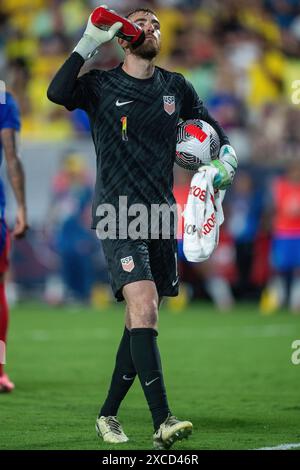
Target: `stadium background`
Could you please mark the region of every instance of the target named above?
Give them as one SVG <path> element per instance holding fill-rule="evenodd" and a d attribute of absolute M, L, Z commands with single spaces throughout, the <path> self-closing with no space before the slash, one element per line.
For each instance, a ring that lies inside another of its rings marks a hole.
<path fill-rule="evenodd" d="M 226 130 L 239 157 L 240 167 L 233 187 L 226 197 L 225 210 L 226 219 L 218 249 L 209 262 L 194 267 L 180 259 L 182 285 L 180 297 L 165 305 L 162 315 L 161 347 L 166 360 L 166 380 L 179 413 L 190 415 L 189 403 L 194 408 L 205 401 L 205 410 L 196 424 L 208 432 L 205 438 L 192 437 L 190 448 L 250 448 L 299 440 L 297 421 L 299 413 L 296 396 L 298 368 L 290 363 L 291 342 L 299 336 L 299 317 L 290 315 L 289 304 L 274 317 L 262 316 L 277 311 L 276 285 L 272 292 L 273 273 L 270 258 L 273 221 L 271 188 L 275 177 L 300 160 L 299 106 L 293 100 L 293 82 L 300 79 L 300 5 L 298 0 L 154 0 L 141 3 L 156 10 L 162 25 L 162 48 L 158 65 L 184 74 L 191 82 L 211 112 Z M 6 396 L 3 448 L 99 448 L 96 440 L 90 437 L 82 442 L 81 432 L 91 433 L 90 426 L 97 401 L 105 392 L 121 327 L 120 307 L 115 306 L 108 287 L 105 264 L 98 240 L 90 229 L 90 206 L 95 170 L 95 158 L 85 113 L 77 110 L 71 113 L 47 101 L 46 90 L 52 76 L 79 40 L 91 10 L 99 4 L 95 1 L 63 0 L 2 0 L 0 8 L 0 76 L 18 100 L 22 116 L 22 158 L 26 174 L 26 188 L 30 230 L 26 239 L 14 244 L 7 288 L 9 303 L 13 306 L 8 367 L 17 385 L 14 401 Z M 150 445 L 147 430 L 141 424 L 145 407 L 141 394 L 136 386 L 123 417 L 130 419 L 130 413 L 136 413 L 141 441 L 133 443 L 138 449 Z M 110 68 L 122 61 L 122 52 L 114 42 L 105 46 L 85 67 L 85 71 L 93 67 Z M 175 381 L 176 366 L 185 362 L 179 351 L 173 352 L 171 343 L 180 337 L 180 343 L 190 354 L 183 382 L 189 384 L 187 403 L 182 398 L 187 391 Z M 175 167 L 177 202 L 184 202 L 191 174 Z M 134 0 L 110 0 L 106 4 L 121 13 L 142 5 Z M 7 220 L 13 225 L 15 205 L 7 182 Z M 14 424 L 21 409 L 28 429 L 34 424 L 28 434 L 17 432 Z M 190 381 L 200 371 L 197 395 Z M 65 421 L 55 430 L 57 416 L 63 414 Z M 77 389 L 82 389 L 82 381 L 89 384 L 84 396 Z M 76 430 L 76 412 L 80 418 L 82 430 Z M 216 311 L 228 311 L 227 317 L 215 316 Z M 101 357 L 101 361 L 91 364 L 91 355 Z M 47 432 L 40 434 L 40 428 L 44 423 Z"/>

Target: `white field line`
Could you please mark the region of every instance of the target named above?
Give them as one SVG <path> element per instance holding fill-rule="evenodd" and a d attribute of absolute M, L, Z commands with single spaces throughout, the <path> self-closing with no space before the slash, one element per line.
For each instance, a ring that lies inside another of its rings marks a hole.
<path fill-rule="evenodd" d="M 104 339 L 109 338 L 110 334 L 109 329 L 94 329 L 93 331 L 86 333 L 81 333 L 75 332 L 70 336 L 66 336 L 65 332 L 56 330 L 55 331 L 39 330 L 33 330 L 23 333 L 23 337 L 29 338 L 33 341 L 40 342 L 49 342 L 54 340 L 73 341 L 77 339 L 81 340 L 85 338 L 87 339 L 91 338 L 95 339 Z"/>
<path fill-rule="evenodd" d="M 295 331 L 297 331 L 295 325 L 290 325 L 270 324 L 261 326 L 253 325 L 229 326 L 224 325 L 219 327 L 204 327 L 200 330 L 195 329 L 191 331 L 191 329 L 183 326 L 180 330 L 182 335 L 186 332 L 187 335 L 199 338 L 207 338 L 212 339 L 237 337 L 237 336 L 245 338 L 261 338 L 284 337 L 289 337 L 296 334 Z M 168 337 L 170 338 L 177 335 L 177 331 L 169 330 Z"/>
<path fill-rule="evenodd" d="M 212 339 L 236 337 L 237 336 L 247 338 L 261 338 L 284 337 L 288 337 L 295 334 L 295 325 L 288 325 L 268 324 L 270 325 L 254 326 L 249 325 L 247 326 L 237 326 L 233 327 L 229 326 L 225 326 L 213 328 L 212 327 L 204 328 L 199 331 L 194 331 L 195 336 L 198 338 L 208 338 Z M 66 338 L 64 333 L 58 331 L 33 330 L 23 333 L 23 336 L 27 336 L 34 341 L 38 341 L 43 342 L 50 341 L 54 338 L 57 339 L 61 338 L 68 341 L 68 337 Z M 96 329 L 87 334 L 90 337 L 100 339 L 108 338 L 110 334 L 109 329 Z M 78 339 L 82 339 L 82 333 L 76 333 L 76 338 L 78 335 Z M 191 333 L 190 329 L 186 329 L 189 336 Z M 173 336 L 171 330 L 169 333 L 169 337 Z M 180 331 L 184 334 L 184 326 Z M 74 340 L 74 334 L 72 334 L 71 340 Z M 175 332 L 175 336 L 177 336 L 177 332 Z"/>
<path fill-rule="evenodd" d="M 255 449 L 256 450 L 288 450 L 296 448 L 300 448 L 300 443 L 292 443 L 288 444 L 289 443 L 285 444 L 281 444 L 273 447 L 266 447 Z"/>

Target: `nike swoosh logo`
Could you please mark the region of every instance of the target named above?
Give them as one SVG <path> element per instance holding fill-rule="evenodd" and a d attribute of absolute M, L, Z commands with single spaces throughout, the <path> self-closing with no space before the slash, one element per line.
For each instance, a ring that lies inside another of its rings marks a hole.
<path fill-rule="evenodd" d="M 177 279 L 172 281 L 172 285 L 173 287 L 177 284 L 179 279 L 177 277 Z"/>
<path fill-rule="evenodd" d="M 133 99 L 132 101 L 120 102 L 118 99 L 115 104 L 116 104 L 117 107 L 123 106 L 125 105 L 133 102 Z"/>
<path fill-rule="evenodd" d="M 123 375 L 123 379 L 127 381 L 134 380 L 135 377 L 128 377 L 125 375 Z"/>
<path fill-rule="evenodd" d="M 156 378 L 152 380 L 149 382 L 146 381 L 145 384 L 147 386 L 151 385 L 152 383 L 159 379 L 159 377 L 156 377 Z"/>

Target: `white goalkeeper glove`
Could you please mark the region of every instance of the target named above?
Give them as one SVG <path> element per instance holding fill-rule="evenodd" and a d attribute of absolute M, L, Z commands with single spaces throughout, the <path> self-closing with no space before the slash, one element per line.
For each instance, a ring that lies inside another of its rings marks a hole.
<path fill-rule="evenodd" d="M 213 184 L 214 188 L 217 189 L 226 190 L 232 183 L 238 164 L 238 162 L 235 151 L 232 146 L 227 144 L 222 146 L 220 150 L 218 159 L 212 161 L 210 166 L 214 166 L 218 171 L 214 179 Z"/>
<path fill-rule="evenodd" d="M 92 24 L 90 15 L 88 21 L 87 26 L 82 37 L 76 46 L 73 51 L 79 53 L 85 61 L 90 58 L 97 53 L 100 46 L 105 43 L 113 39 L 118 31 L 122 28 L 123 24 L 121 22 L 117 22 L 111 26 L 109 30 L 107 31 L 102 30 Z M 106 4 L 100 6 L 107 8 Z"/>

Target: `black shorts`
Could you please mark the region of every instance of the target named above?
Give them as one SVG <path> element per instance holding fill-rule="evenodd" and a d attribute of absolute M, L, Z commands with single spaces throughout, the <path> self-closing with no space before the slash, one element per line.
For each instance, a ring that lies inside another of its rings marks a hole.
<path fill-rule="evenodd" d="M 114 240 L 106 239 L 102 241 L 103 250 L 107 261 L 109 274 L 112 288 L 115 296 L 118 301 L 124 300 L 122 290 L 125 285 L 134 282 L 142 280 L 151 280 L 155 283 L 159 297 L 168 296 L 177 296 L 179 283 L 177 267 L 177 239 L 171 239 L 148 240 L 140 239 L 136 240 L 128 239 L 124 240 L 118 239 Z"/>

